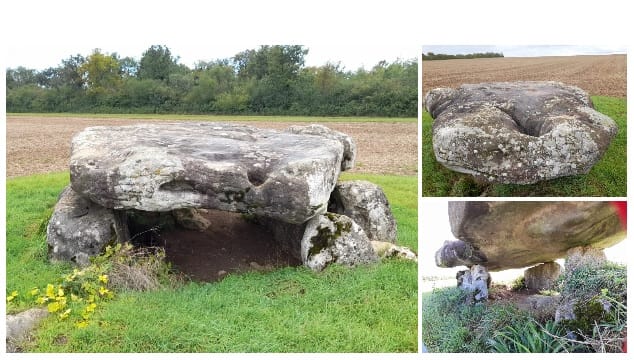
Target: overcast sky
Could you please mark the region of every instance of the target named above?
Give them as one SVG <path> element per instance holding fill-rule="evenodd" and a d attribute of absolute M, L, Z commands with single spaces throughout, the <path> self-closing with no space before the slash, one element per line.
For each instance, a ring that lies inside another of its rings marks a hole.
<path fill-rule="evenodd" d="M 619 54 L 625 54 L 627 49 L 626 45 L 528 45 L 501 45 L 497 46 L 493 45 L 439 45 L 425 46 L 422 47 L 424 53 L 432 52 L 438 54 L 442 53 L 452 55 L 461 54 L 490 52 L 503 53 L 505 57 L 525 57 L 548 56 L 594 55 Z"/>
<path fill-rule="evenodd" d="M 398 59 L 411 59 L 420 57 L 420 42 L 415 40 L 417 35 L 405 32 L 394 41 L 394 35 L 381 26 L 376 26 L 372 19 L 383 16 L 380 8 L 370 7 L 367 16 L 359 16 L 358 3 L 326 0 L 299 4 L 293 1 L 198 1 L 190 0 L 168 1 L 132 1 L 114 0 L 95 2 L 74 0 L 64 1 L 47 1 L 22 0 L 18 1 L 4 1 L 0 7 L 0 26 L 4 26 L 2 37 L 6 49 L 4 67 L 23 66 L 40 70 L 60 64 L 62 60 L 76 54 L 87 56 L 96 48 L 108 53 L 117 52 L 121 57 L 130 56 L 138 60 L 151 45 L 166 45 L 181 63 L 191 67 L 195 62 L 231 57 L 241 51 L 268 44 L 303 44 L 310 50 L 305 59 L 307 66 L 319 66 L 329 62 L 339 62 L 348 70 L 355 70 L 360 67 L 370 68 L 382 60 L 392 62 Z M 380 23 L 392 29 L 390 21 L 398 21 L 393 19 Z M 288 15 L 276 9 L 275 5 L 288 10 Z M 393 11 L 398 11 L 399 0 L 394 3 Z M 415 16 L 404 12 L 403 16 Z"/>

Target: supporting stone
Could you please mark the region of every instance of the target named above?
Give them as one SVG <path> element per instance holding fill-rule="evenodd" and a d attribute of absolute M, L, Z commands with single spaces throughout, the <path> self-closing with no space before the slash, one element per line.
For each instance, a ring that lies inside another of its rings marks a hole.
<path fill-rule="evenodd" d="M 118 241 L 124 241 L 128 239 L 128 232 L 124 217 L 122 214 L 93 203 L 75 192 L 68 186 L 61 193 L 47 227 L 47 240 L 49 251 L 49 258 L 53 260 L 72 261 L 82 266 L 88 265 L 90 257 L 99 254 L 106 245 Z"/>
<path fill-rule="evenodd" d="M 367 236 L 361 227 L 345 215 L 328 213 L 314 217 L 306 225 L 306 229 L 301 242 L 301 252 L 303 264 L 316 271 L 321 271 L 328 265 L 334 263 L 352 266 L 352 265 L 373 263 L 380 260 L 374 251 Z"/>
<path fill-rule="evenodd" d="M 581 247 L 577 247 L 569 249 L 566 254 L 565 265 L 565 272 L 571 272 L 580 267 L 591 267 L 595 268 L 603 266 L 607 260 L 607 259 L 603 249 L 595 248 L 591 246 L 585 246 Z"/>
<path fill-rule="evenodd" d="M 331 196 L 329 203 L 329 211 L 347 216 L 353 220 L 362 227 L 369 239 L 375 241 L 383 241 L 395 243 L 397 235 L 397 225 L 392 213 L 386 196 L 380 187 L 367 181 L 357 180 L 355 181 L 346 181 L 338 182 Z"/>
<path fill-rule="evenodd" d="M 473 265 L 467 270 L 459 271 L 456 276 L 457 280 L 457 286 L 462 289 L 467 291 L 471 294 L 467 301 L 468 303 L 477 302 L 475 303 L 486 301 L 488 298 L 488 291 L 491 281 L 490 275 L 485 267 L 481 265 Z"/>
<path fill-rule="evenodd" d="M 555 262 L 547 262 L 527 269 L 524 273 L 525 284 L 528 289 L 537 290 L 551 290 L 556 287 L 557 281 L 562 272 L 561 266 Z"/>

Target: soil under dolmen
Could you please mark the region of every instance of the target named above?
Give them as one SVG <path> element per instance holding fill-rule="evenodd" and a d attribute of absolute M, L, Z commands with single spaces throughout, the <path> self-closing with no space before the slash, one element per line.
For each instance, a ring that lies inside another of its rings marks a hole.
<path fill-rule="evenodd" d="M 173 270 L 186 276 L 188 280 L 207 282 L 217 281 L 232 273 L 242 273 L 252 271 L 268 271 L 279 268 L 302 265 L 301 259 L 297 258 L 275 240 L 273 233 L 265 226 L 247 218 L 242 214 L 216 210 L 205 210 L 201 215 L 210 225 L 205 229 L 187 229 L 170 221 L 166 224 L 143 225 L 129 221 L 128 226 L 132 233 L 131 242 L 136 246 L 160 247 L 165 250 L 166 259 L 172 266 Z"/>
<path fill-rule="evenodd" d="M 439 88 L 429 91 L 425 96 L 425 107 L 434 119 L 432 127 L 432 138 L 434 153 L 438 162 L 451 170 L 472 175 L 476 180 L 488 183 L 519 184 L 531 184 L 560 177 L 588 173 L 594 164 L 601 159 L 618 130 L 616 123 L 609 117 L 596 111 L 589 96 L 582 89 L 557 82 L 523 82 L 465 84 L 458 88 Z"/>

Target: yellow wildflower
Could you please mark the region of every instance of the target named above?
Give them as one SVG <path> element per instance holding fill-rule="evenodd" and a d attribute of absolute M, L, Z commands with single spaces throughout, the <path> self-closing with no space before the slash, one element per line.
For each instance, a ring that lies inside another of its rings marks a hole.
<path fill-rule="evenodd" d="M 59 318 L 60 320 L 64 320 L 64 319 L 68 318 L 72 310 L 73 309 L 67 309 L 67 310 L 60 314 L 59 313 Z"/>
<path fill-rule="evenodd" d="M 11 302 L 13 300 L 18 296 L 19 292 L 18 291 L 14 291 L 6 298 L 7 302 Z"/>
<path fill-rule="evenodd" d="M 46 290 L 46 297 L 50 298 L 54 298 L 55 296 L 55 289 L 54 285 L 50 284 L 48 284 Z"/>

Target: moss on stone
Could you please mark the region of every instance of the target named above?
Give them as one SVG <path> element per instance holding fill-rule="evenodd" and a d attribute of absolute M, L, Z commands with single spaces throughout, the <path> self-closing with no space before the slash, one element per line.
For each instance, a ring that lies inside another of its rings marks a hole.
<path fill-rule="evenodd" d="M 607 313 L 604 308 L 602 303 L 598 299 L 596 296 L 588 301 L 578 301 L 574 306 L 574 311 L 575 319 L 565 320 L 562 322 L 565 327 L 573 331 L 577 331 L 581 334 L 592 336 L 593 329 L 595 324 L 599 324 L 604 320 Z"/>
<path fill-rule="evenodd" d="M 349 233 L 353 224 L 349 221 L 342 220 L 340 216 L 332 213 L 326 213 L 325 215 L 335 226 L 335 231 L 333 232 L 330 227 L 326 226 L 317 228 L 317 235 L 313 236 L 310 241 L 312 245 L 308 252 L 308 256 L 311 257 L 319 253 L 324 249 L 333 245 L 338 238 L 341 237 L 343 232 Z"/>

